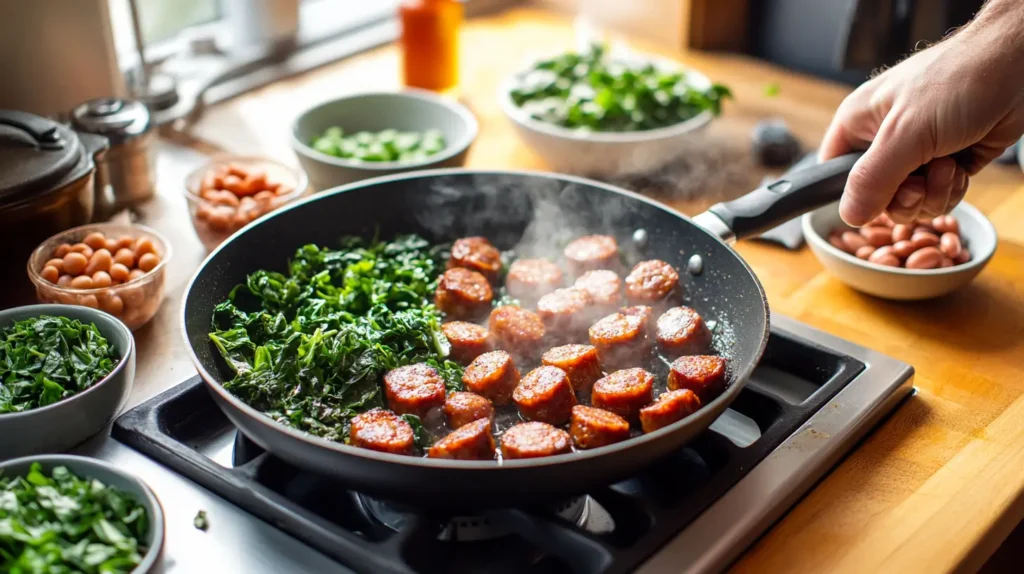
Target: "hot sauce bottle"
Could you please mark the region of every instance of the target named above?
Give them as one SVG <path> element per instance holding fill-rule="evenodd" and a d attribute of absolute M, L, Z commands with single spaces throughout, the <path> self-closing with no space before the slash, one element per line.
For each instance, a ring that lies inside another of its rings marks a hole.
<path fill-rule="evenodd" d="M 458 85 L 458 69 L 459 31 L 463 18 L 463 5 L 461 0 L 404 0 L 399 10 L 402 29 L 401 39 L 404 85 L 445 93 Z"/>

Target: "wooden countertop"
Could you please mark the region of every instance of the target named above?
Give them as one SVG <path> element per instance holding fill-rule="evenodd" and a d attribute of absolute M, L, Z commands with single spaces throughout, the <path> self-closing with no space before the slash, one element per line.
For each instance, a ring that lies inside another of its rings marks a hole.
<path fill-rule="evenodd" d="M 945 298 L 923 303 L 893 303 L 860 295 L 825 272 L 807 249 L 791 253 L 775 246 L 742 241 L 737 247 L 763 281 L 773 310 L 906 361 L 916 367 L 918 394 L 908 401 L 763 538 L 736 567 L 737 571 L 922 572 L 977 569 L 1024 515 L 1024 285 L 1024 176 L 1016 167 L 992 166 L 973 180 L 967 200 L 990 216 L 1002 239 L 991 263 L 971 285 Z M 544 169 L 544 163 L 520 143 L 494 101 L 499 81 L 530 58 L 572 47 L 575 39 L 570 20 L 538 10 L 517 9 L 468 23 L 463 34 L 463 97 L 480 117 L 481 133 L 469 156 L 468 167 Z M 398 56 L 395 47 L 385 47 L 255 92 L 210 109 L 189 134 L 233 152 L 264 154 L 295 163 L 287 142 L 289 123 L 301 110 L 318 101 L 346 92 L 398 88 Z M 737 99 L 713 125 L 709 137 L 741 157 L 754 122 L 769 116 L 782 116 L 804 142 L 816 145 L 848 88 L 795 75 L 743 57 L 699 54 L 673 55 L 733 89 Z M 156 354 L 183 353 L 176 329 L 181 289 L 201 255 L 177 198 L 148 213 L 162 212 L 165 230 L 169 225 L 168 205 L 175 211 L 174 236 L 181 236 L 176 267 L 182 272 L 155 324 L 141 332 L 140 380 L 146 372 L 157 376 Z M 745 166 L 740 175 L 718 185 L 720 194 L 736 196 L 755 186 L 763 173 Z M 671 197 L 667 202 L 691 215 L 718 198 L 690 199 Z M 190 369 L 176 357 L 171 370 L 179 381 Z M 765 97 L 763 87 L 773 81 L 782 87 L 778 97 Z M 133 403 L 158 391 L 152 387 L 133 398 Z"/>

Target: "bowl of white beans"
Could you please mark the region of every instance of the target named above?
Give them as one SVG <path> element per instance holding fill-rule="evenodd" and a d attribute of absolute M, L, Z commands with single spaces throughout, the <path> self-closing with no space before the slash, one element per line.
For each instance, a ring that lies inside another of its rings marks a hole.
<path fill-rule="evenodd" d="M 826 206 L 803 216 L 802 223 L 803 232 L 809 246 L 822 265 L 850 287 L 868 294 L 891 300 L 922 300 L 945 295 L 967 284 L 984 268 L 995 252 L 997 237 L 994 227 L 980 211 L 963 201 L 950 214 L 909 224 L 895 224 L 884 214 L 858 230 L 844 224 L 839 216 L 838 203 Z"/>

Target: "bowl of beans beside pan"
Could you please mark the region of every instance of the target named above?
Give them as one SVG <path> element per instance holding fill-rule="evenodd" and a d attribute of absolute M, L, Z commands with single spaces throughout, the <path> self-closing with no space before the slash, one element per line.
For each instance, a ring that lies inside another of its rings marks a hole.
<path fill-rule="evenodd" d="M 838 212 L 838 204 L 833 204 L 804 215 L 802 225 L 805 237 L 814 254 L 824 266 L 842 281 L 857 290 L 882 298 L 898 300 L 922 300 L 947 294 L 970 282 L 984 267 L 995 252 L 997 237 L 994 227 L 980 211 L 963 201 L 950 214 L 907 225 L 894 223 L 883 215 L 858 230 L 843 224 Z"/>
<path fill-rule="evenodd" d="M 139 225 L 104 223 L 77 227 L 58 234 L 41 243 L 29 258 L 27 272 L 36 289 L 38 302 L 78 305 L 102 310 L 118 318 L 133 331 L 148 323 L 158 309 L 163 298 L 166 275 L 166 262 L 171 258 L 171 248 L 168 241 L 152 229 Z"/>

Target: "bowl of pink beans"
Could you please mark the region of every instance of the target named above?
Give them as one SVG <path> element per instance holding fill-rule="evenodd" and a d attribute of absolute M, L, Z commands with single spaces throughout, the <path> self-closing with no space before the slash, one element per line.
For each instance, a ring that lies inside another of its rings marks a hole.
<path fill-rule="evenodd" d="M 859 229 L 847 226 L 840 218 L 837 204 L 824 207 L 803 216 L 802 225 L 805 238 L 812 251 L 822 264 L 839 279 L 855 289 L 882 298 L 898 300 L 921 300 L 945 295 L 970 282 L 984 267 L 994 254 L 997 242 L 995 229 L 985 216 L 973 206 L 962 202 L 950 214 L 921 220 L 911 224 L 896 224 L 884 214 Z"/>

